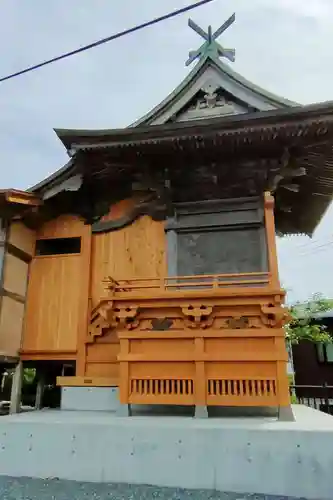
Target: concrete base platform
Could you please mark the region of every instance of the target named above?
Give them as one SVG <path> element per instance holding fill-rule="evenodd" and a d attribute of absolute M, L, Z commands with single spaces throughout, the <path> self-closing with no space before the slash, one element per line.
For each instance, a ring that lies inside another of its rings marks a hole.
<path fill-rule="evenodd" d="M 45 410 L 0 417 L 0 474 L 15 477 L 56 478 L 82 481 L 143 484 L 200 489 L 212 489 L 242 494 L 251 493 L 301 497 L 311 499 L 333 499 L 333 417 L 302 406 L 294 405 L 295 422 L 282 422 L 270 417 L 224 418 L 199 419 L 179 417 L 120 417 L 108 412 L 90 412 Z"/>
<path fill-rule="evenodd" d="M 118 387 L 61 387 L 61 408 L 62 410 L 97 411 L 119 411 L 121 406 L 119 400 Z"/>

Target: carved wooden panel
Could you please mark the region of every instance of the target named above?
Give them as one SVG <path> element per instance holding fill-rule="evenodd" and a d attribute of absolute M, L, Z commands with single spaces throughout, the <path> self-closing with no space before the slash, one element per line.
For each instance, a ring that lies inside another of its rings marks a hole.
<path fill-rule="evenodd" d="M 178 234 L 177 249 L 177 275 L 183 275 L 220 274 L 258 272 L 262 270 L 261 238 L 259 229 L 240 229 L 242 230 L 222 231 L 210 231 L 186 232 Z"/>

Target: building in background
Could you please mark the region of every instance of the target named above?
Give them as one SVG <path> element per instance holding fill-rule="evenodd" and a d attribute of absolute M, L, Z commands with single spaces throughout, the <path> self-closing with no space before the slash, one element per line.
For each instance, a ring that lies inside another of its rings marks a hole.
<path fill-rule="evenodd" d="M 333 344 L 318 344 L 307 341 L 303 341 L 298 344 L 293 346 L 293 357 L 295 376 L 295 384 L 301 386 L 321 386 L 325 384 L 333 387 Z M 333 336 L 333 309 L 328 311 L 316 314 L 314 320 L 319 324 L 326 326 L 328 332 Z"/>

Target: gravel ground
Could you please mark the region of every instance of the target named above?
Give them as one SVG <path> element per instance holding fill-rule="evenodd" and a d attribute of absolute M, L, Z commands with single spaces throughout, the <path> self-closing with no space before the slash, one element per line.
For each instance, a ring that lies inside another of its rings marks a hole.
<path fill-rule="evenodd" d="M 159 488 L 154 486 L 99 483 L 88 483 L 53 479 L 49 480 L 22 478 L 15 478 L 0 476 L 0 499 L 3 500 L 148 500 L 152 499 L 165 500 L 282 500 L 291 500 L 292 497 L 262 495 L 225 493 L 203 490 L 186 490 L 171 488 Z"/>

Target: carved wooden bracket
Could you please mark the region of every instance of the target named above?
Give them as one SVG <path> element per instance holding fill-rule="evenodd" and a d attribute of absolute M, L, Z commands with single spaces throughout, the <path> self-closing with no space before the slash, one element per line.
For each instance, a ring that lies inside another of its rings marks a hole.
<path fill-rule="evenodd" d="M 104 334 L 106 330 L 112 328 L 112 321 L 111 323 L 113 301 L 104 302 L 94 309 L 91 316 L 90 323 L 88 331 L 88 337 L 87 342 L 94 342 L 95 338 Z"/>
<path fill-rule="evenodd" d="M 213 307 L 203 305 L 199 306 L 194 306 L 190 305 L 186 307 L 182 307 L 182 312 L 185 317 L 185 326 L 191 328 L 200 328 L 204 329 L 209 327 L 213 324 L 214 318 L 212 315 Z"/>
<path fill-rule="evenodd" d="M 116 327 L 125 328 L 129 330 L 133 330 L 139 326 L 139 321 L 137 317 L 139 312 L 139 307 L 135 305 L 131 306 L 119 307 L 114 308 L 113 313 L 113 317 L 112 326 Z"/>
<path fill-rule="evenodd" d="M 105 233 L 118 230 L 126 227 L 132 224 L 139 218 L 145 215 L 149 215 L 154 220 L 160 221 L 165 219 L 167 214 L 167 208 L 165 201 L 155 196 L 151 196 L 146 199 L 138 201 L 136 205 L 131 208 L 126 214 L 116 219 L 103 221 L 98 221 L 92 224 L 92 233 Z"/>
<path fill-rule="evenodd" d="M 171 319 L 163 317 L 164 318 L 154 318 L 151 320 L 151 324 L 152 330 L 157 331 L 164 331 L 168 330 L 172 327 L 173 323 L 173 322 Z"/>
<path fill-rule="evenodd" d="M 274 327 L 281 328 L 285 324 L 291 319 L 289 312 L 281 306 L 277 306 L 272 304 L 266 305 L 261 305 L 261 317 L 263 324 L 270 327 Z"/>
<path fill-rule="evenodd" d="M 104 301 L 92 312 L 88 334 L 87 343 L 94 342 L 95 338 L 104 335 L 107 330 L 114 329 L 118 327 L 130 330 L 138 327 L 139 321 L 137 317 L 139 310 L 138 306 L 114 307 L 114 302 L 110 300 L 108 301 Z"/>
<path fill-rule="evenodd" d="M 270 173 L 268 181 L 268 188 L 273 194 L 279 187 L 286 189 L 290 191 L 297 192 L 299 191 L 299 183 L 295 182 L 291 182 L 293 179 L 305 176 L 306 175 L 306 171 L 305 167 L 297 165 L 296 161 L 292 157 L 290 150 L 287 147 L 283 152 L 279 160 L 272 160 L 275 161 L 276 165 L 271 165 Z"/>
<path fill-rule="evenodd" d="M 247 317 L 242 316 L 238 316 L 236 317 L 232 317 L 228 318 L 227 317 L 225 322 L 226 326 L 224 327 L 231 329 L 239 329 L 248 328 L 249 326 L 249 318 Z"/>
<path fill-rule="evenodd" d="M 256 317 L 237 316 L 233 317 L 228 317 L 224 319 L 222 324 L 221 327 L 223 329 L 242 329 L 257 328 L 261 328 L 264 326 L 260 317 Z"/>

